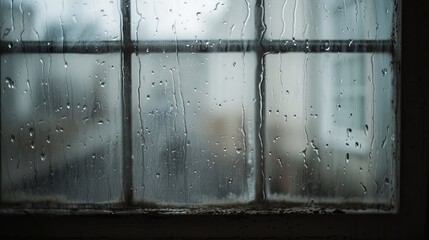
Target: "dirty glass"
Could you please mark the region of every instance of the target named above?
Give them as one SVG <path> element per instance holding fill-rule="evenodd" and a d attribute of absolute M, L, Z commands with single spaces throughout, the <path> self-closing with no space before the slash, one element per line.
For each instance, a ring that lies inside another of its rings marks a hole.
<path fill-rule="evenodd" d="M 267 0 L 265 3 L 265 23 L 267 27 L 265 37 L 269 39 L 317 39 L 330 40 L 339 39 L 350 40 L 377 39 L 389 39 L 392 34 L 394 0 Z"/>
<path fill-rule="evenodd" d="M 392 201 L 396 184 L 394 159 L 395 147 L 395 110 L 391 104 L 394 100 L 391 58 L 389 54 L 358 53 L 320 54 L 289 53 L 280 55 L 267 55 L 267 90 L 271 93 L 267 99 L 266 168 L 266 180 L 269 199 L 284 199 L 301 202 L 341 202 L 388 203 Z"/>
<path fill-rule="evenodd" d="M 44 201 L 48 200 L 77 203 L 110 202 L 117 201 L 121 193 L 121 129 L 122 121 L 120 117 L 121 107 L 119 82 L 120 78 L 118 65 L 120 58 L 118 54 L 87 55 L 67 54 L 2 54 L 0 67 L 1 73 L 1 174 L 2 200 L 7 202 L 22 201 Z"/>

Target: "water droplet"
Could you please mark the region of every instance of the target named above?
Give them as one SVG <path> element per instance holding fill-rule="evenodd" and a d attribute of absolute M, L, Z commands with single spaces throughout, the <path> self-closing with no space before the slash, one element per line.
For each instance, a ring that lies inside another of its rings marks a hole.
<path fill-rule="evenodd" d="M 11 142 L 13 143 L 15 141 L 15 137 L 16 136 L 12 135 L 10 137 Z"/>
<path fill-rule="evenodd" d="M 157 179 L 158 178 L 160 177 L 160 173 L 157 172 L 156 175 Z"/>
<path fill-rule="evenodd" d="M 365 185 L 362 184 L 362 181 L 360 184 L 363 190 L 363 193 L 366 194 L 367 193 L 367 189 Z"/>
<path fill-rule="evenodd" d="M 148 95 L 146 96 L 148 100 L 150 99 L 150 95 Z"/>
<path fill-rule="evenodd" d="M 382 70 L 382 74 L 384 78 L 386 76 L 388 72 L 387 68 L 385 68 Z"/>
<path fill-rule="evenodd" d="M 347 137 L 350 137 L 351 132 L 352 134 L 352 129 L 350 128 L 348 128 L 346 129 Z"/>
<path fill-rule="evenodd" d="M 99 120 L 98 123 L 100 125 L 104 124 L 104 121 L 103 120 Z"/>
<path fill-rule="evenodd" d="M 7 77 L 6 76 L 5 81 L 9 88 L 14 89 L 15 88 L 15 84 L 13 80 L 11 78 Z"/>
<path fill-rule="evenodd" d="M 326 51 L 330 51 L 330 45 L 328 41 L 327 40 L 324 44 L 324 50 Z"/>
<path fill-rule="evenodd" d="M 345 159 L 345 163 L 348 164 L 350 159 L 350 157 L 349 153 L 346 153 Z"/>
<path fill-rule="evenodd" d="M 45 161 L 46 159 L 46 155 L 43 153 L 41 153 L 40 157 L 41 161 Z"/>
<path fill-rule="evenodd" d="M 274 143 L 279 139 L 280 139 L 281 136 L 277 136 L 273 139 L 273 143 Z"/>
<path fill-rule="evenodd" d="M 201 14 L 201 12 L 197 12 L 196 15 L 198 18 Z"/>
<path fill-rule="evenodd" d="M 34 132 L 33 128 L 29 128 L 29 134 L 31 138 L 34 134 Z"/>
<path fill-rule="evenodd" d="M 230 179 L 229 177 L 228 182 L 230 185 L 233 181 L 233 179 L 231 178 Z"/>

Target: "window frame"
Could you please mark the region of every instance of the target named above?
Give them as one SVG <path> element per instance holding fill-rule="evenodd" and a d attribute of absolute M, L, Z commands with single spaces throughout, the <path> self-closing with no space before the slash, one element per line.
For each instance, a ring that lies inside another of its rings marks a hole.
<path fill-rule="evenodd" d="M 209 211 L 194 209 L 185 210 L 163 209 L 144 210 L 132 209 L 120 209 L 111 211 L 88 209 L 66 211 L 41 208 L 35 211 L 25 208 L 18 211 L 4 208 L 0 214 L 0 236 L 8 237 L 41 236 L 58 238 L 73 237 L 88 237 L 131 238 L 144 237 L 159 238 L 182 237 L 196 238 L 200 237 L 233 238 L 274 238 L 297 237 L 309 238 L 314 237 L 341 238 L 345 237 L 358 238 L 392 238 L 419 237 L 428 236 L 427 219 L 429 214 L 426 201 L 429 187 L 428 166 L 424 152 L 429 147 L 427 139 L 429 118 L 424 109 L 428 108 L 427 94 L 424 93 L 425 67 L 425 58 L 429 52 L 427 44 L 429 38 L 418 31 L 423 25 L 422 20 L 425 16 L 425 10 L 429 7 L 427 2 L 409 1 L 405 3 L 399 0 L 396 5 L 397 27 L 402 33 L 397 32 L 397 40 L 393 42 L 395 51 L 396 67 L 397 124 L 399 144 L 397 155 L 401 160 L 398 169 L 401 189 L 397 189 L 400 199 L 398 213 L 369 213 L 356 211 L 344 214 L 342 210 L 322 211 L 318 208 L 295 208 L 266 211 L 259 205 L 250 205 L 245 209 L 213 209 Z"/>

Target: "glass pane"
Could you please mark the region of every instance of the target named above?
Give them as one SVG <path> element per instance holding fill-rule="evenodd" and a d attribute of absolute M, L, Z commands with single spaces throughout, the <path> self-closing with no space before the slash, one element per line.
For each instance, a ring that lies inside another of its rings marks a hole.
<path fill-rule="evenodd" d="M 254 107 L 256 55 L 239 53 L 183 54 L 168 53 L 166 54 L 148 54 L 133 56 L 133 147 L 134 163 L 133 176 L 136 201 L 144 200 L 158 203 L 179 204 L 185 203 L 202 204 L 250 201 L 254 198 L 254 167 L 255 111 Z"/>
<path fill-rule="evenodd" d="M 120 8 L 118 0 L 34 0 L 18 1 L 0 0 L 0 40 L 15 42 L 22 41 L 37 41 L 41 40 L 56 41 L 89 41 L 120 40 Z"/>
<path fill-rule="evenodd" d="M 176 1 L 160 0 L 152 0 L 150 1 L 132 1 L 132 8 L 131 12 L 132 16 L 132 39 L 143 40 L 168 40 L 219 39 L 252 39 L 255 35 L 255 21 L 254 17 L 255 13 L 255 0 L 245 0 L 241 1 L 225 0 L 218 1 L 196 0 L 180 0 Z"/>
<path fill-rule="evenodd" d="M 1 56 L 1 171 L 2 201 L 10 202 L 49 200 L 63 202 L 84 203 L 117 201 L 121 193 L 121 156 L 122 148 L 121 131 L 120 62 L 120 54 L 101 55 L 52 54 L 6 54 Z"/>
<path fill-rule="evenodd" d="M 304 202 L 371 203 L 393 204 L 396 186 L 395 171 L 395 143 L 396 131 L 393 75 L 390 63 L 392 57 L 388 54 L 356 53 L 323 53 L 315 54 L 291 53 L 289 54 L 269 55 L 266 62 L 267 92 L 267 102 L 266 165 L 266 181 L 267 195 L 269 199 Z"/>
<path fill-rule="evenodd" d="M 266 10 L 265 22 L 267 26 L 265 37 L 269 39 L 341 39 L 345 40 L 352 39 L 356 40 L 373 39 L 390 39 L 392 33 L 393 13 L 393 0 L 288 0 L 265 0 Z"/>

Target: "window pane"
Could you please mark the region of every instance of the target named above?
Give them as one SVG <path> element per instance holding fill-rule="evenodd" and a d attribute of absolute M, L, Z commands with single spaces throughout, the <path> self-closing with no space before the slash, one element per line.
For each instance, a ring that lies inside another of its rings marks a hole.
<path fill-rule="evenodd" d="M 121 128 L 120 67 L 120 54 L 107 55 L 47 54 L 3 54 L 1 58 L 1 166 L 2 200 L 6 202 L 47 200 L 82 203 L 118 201 L 121 193 L 121 157 L 122 151 Z"/>
<path fill-rule="evenodd" d="M 252 39 L 255 35 L 255 22 L 254 18 L 255 12 L 255 0 L 250 0 L 236 1 L 230 0 L 212 1 L 190 0 L 186 1 L 182 0 L 175 1 L 161 0 L 152 0 L 150 1 L 132 1 L 132 39 L 143 40 L 163 40 L 168 39 L 172 40 L 177 39 L 183 40 L 202 39 Z"/>
<path fill-rule="evenodd" d="M 256 55 L 239 53 L 183 54 L 168 53 L 166 54 L 152 54 L 133 56 L 133 146 L 134 164 L 133 175 L 136 201 L 143 200 L 161 203 L 205 203 L 203 204 L 248 201 L 254 198 L 254 174 L 255 104 L 255 79 Z"/>
<path fill-rule="evenodd" d="M 392 33 L 393 13 L 393 0 L 328 0 L 266 0 L 266 13 L 265 20 L 267 27 L 265 37 L 271 39 L 322 39 L 326 40 L 331 39 L 352 39 L 356 40 L 373 39 L 390 39 Z"/>
<path fill-rule="evenodd" d="M 120 8 L 117 0 L 40 0 L 16 1 L 0 0 L 0 40 L 15 42 L 22 41 L 37 41 L 41 40 L 56 41 L 89 41 L 120 40 Z"/>
<path fill-rule="evenodd" d="M 395 143 L 396 132 L 394 96 L 394 85 L 391 64 L 391 56 L 387 54 L 357 53 L 305 54 L 301 52 L 267 56 L 267 99 L 266 168 L 267 198 L 304 202 L 340 202 L 393 204 L 396 186 L 395 171 Z"/>

